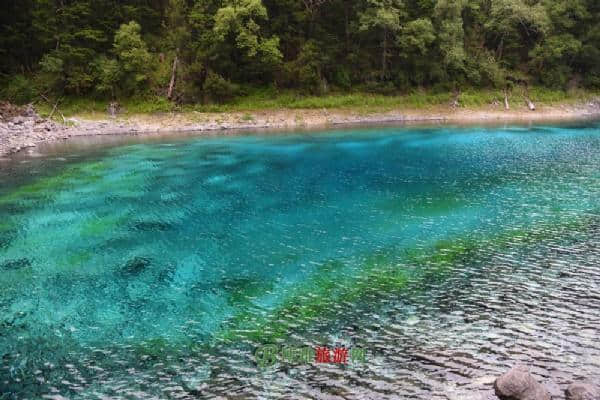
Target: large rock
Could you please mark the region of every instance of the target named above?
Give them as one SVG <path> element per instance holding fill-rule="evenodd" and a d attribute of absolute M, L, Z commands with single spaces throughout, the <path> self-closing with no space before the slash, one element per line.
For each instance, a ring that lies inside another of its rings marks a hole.
<path fill-rule="evenodd" d="M 550 394 L 531 374 L 526 366 L 521 365 L 517 365 L 496 380 L 494 384 L 495 392 L 498 397 L 503 400 L 551 400 Z"/>
<path fill-rule="evenodd" d="M 592 384 L 585 382 L 577 382 L 572 384 L 566 389 L 565 393 L 567 400 L 600 400 L 600 389 Z"/>

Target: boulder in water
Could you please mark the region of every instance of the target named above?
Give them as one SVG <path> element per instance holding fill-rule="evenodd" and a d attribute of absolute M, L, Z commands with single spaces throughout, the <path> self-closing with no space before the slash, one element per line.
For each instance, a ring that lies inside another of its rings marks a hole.
<path fill-rule="evenodd" d="M 566 398 L 568 400 L 600 400 L 600 389 L 594 385 L 588 382 L 575 382 L 568 386 L 565 392 Z"/>
<path fill-rule="evenodd" d="M 552 400 L 548 390 L 538 382 L 529 371 L 527 367 L 522 365 L 517 365 L 496 380 L 494 386 L 496 395 L 502 400 Z"/>

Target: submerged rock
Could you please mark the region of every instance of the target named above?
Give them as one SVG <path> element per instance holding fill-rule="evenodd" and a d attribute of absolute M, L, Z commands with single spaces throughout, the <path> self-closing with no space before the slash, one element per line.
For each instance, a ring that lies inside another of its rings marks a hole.
<path fill-rule="evenodd" d="M 10 260 L 0 263 L 0 269 L 11 270 L 16 270 L 24 268 L 31 266 L 31 262 L 30 260 L 26 258 Z"/>
<path fill-rule="evenodd" d="M 15 235 L 13 231 L 7 231 L 5 232 L 0 232 L 0 249 L 6 249 L 10 246 L 13 241 L 15 237 Z"/>
<path fill-rule="evenodd" d="M 133 227 L 135 230 L 146 231 L 166 231 L 172 229 L 172 224 L 158 221 L 142 221 L 134 224 Z"/>
<path fill-rule="evenodd" d="M 151 265 L 151 260 L 147 258 L 141 257 L 135 257 L 130 260 L 122 267 L 120 271 L 122 275 L 129 276 L 134 276 L 138 275 L 144 271 L 147 267 Z"/>
<path fill-rule="evenodd" d="M 184 390 L 191 394 L 199 395 L 202 390 L 206 388 L 211 377 L 211 371 L 209 367 L 205 366 L 195 368 L 197 369 L 193 372 L 184 374 L 181 378 L 181 382 Z"/>
<path fill-rule="evenodd" d="M 496 380 L 494 386 L 496 395 L 502 400 L 552 400 L 548 390 L 538 382 L 529 371 L 527 367 L 522 365 L 517 365 Z"/>
<path fill-rule="evenodd" d="M 568 400 L 600 400 L 600 389 L 592 384 L 588 382 L 576 382 L 569 385 L 565 392 L 566 398 Z"/>

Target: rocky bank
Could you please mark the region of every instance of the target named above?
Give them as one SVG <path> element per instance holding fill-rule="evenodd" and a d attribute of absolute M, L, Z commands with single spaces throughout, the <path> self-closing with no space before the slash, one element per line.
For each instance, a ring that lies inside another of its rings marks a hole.
<path fill-rule="evenodd" d="M 373 123 L 414 123 L 421 122 L 440 123 L 444 122 L 459 123 L 481 123 L 498 121 L 515 122 L 540 121 L 560 121 L 600 117 L 600 99 L 577 105 L 539 106 L 535 111 L 531 111 L 524 106 L 506 111 L 496 105 L 492 105 L 474 110 L 463 108 L 440 107 L 423 110 L 402 109 L 385 112 L 364 113 L 354 110 L 296 110 L 286 109 L 249 112 L 219 113 L 202 113 L 198 112 L 133 115 L 97 115 L 85 117 L 63 118 L 62 123 L 40 117 L 33 106 L 15 106 L 8 103 L 0 103 L 0 157 L 48 142 L 79 136 L 142 134 L 178 132 L 189 132 L 224 131 L 234 129 L 290 129 L 310 127 L 323 127 L 348 124 Z"/>

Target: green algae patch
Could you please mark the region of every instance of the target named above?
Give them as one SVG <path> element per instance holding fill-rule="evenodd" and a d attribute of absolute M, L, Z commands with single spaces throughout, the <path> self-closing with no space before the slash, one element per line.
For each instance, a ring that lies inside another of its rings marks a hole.
<path fill-rule="evenodd" d="M 100 161 L 93 163 L 81 163 L 83 164 L 68 167 L 59 174 L 39 178 L 35 181 L 19 187 L 0 197 L 0 206 L 9 206 L 13 203 L 22 204 L 23 202 L 40 201 L 51 199 L 60 192 L 71 188 L 78 187 L 83 184 L 87 184 L 96 182 L 102 178 L 102 174 L 107 168 L 107 164 Z"/>
<path fill-rule="evenodd" d="M 414 198 L 396 198 L 383 201 L 378 204 L 381 209 L 385 211 L 397 214 L 409 214 L 412 216 L 427 216 L 444 215 L 465 205 L 463 196 L 457 192 L 450 192 L 448 193 L 433 193 L 424 197 Z"/>
<path fill-rule="evenodd" d="M 76 267 L 83 267 L 88 261 L 92 259 L 93 255 L 90 251 L 77 251 L 67 255 L 66 260 L 67 264 L 71 267 L 75 268 Z"/>
<path fill-rule="evenodd" d="M 247 305 L 245 306 L 251 305 L 252 300 L 257 298 L 273 290 L 274 286 L 271 282 L 265 282 L 250 278 L 243 277 L 239 278 L 234 278 L 223 281 L 220 285 L 222 287 L 228 292 L 228 302 L 232 305 L 237 307 Z"/>
<path fill-rule="evenodd" d="M 115 230 L 119 225 L 125 222 L 127 218 L 123 216 L 104 216 L 90 219 L 83 223 L 81 227 L 81 234 L 87 236 L 96 236 L 109 234 Z"/>
<path fill-rule="evenodd" d="M 7 222 L 0 222 L 0 234 L 12 231 L 15 227 L 15 225 L 11 223 Z"/>
<path fill-rule="evenodd" d="M 181 350 L 181 343 L 176 344 L 163 337 L 158 337 L 136 342 L 131 345 L 131 351 L 138 357 L 143 358 L 141 359 L 149 358 L 153 360 L 164 360 L 168 359 L 170 355 L 175 354 Z"/>
<path fill-rule="evenodd" d="M 428 285 L 443 281 L 451 275 L 455 267 L 471 262 L 475 257 L 518 246 L 530 244 L 554 238 L 562 232 L 585 229 L 595 224 L 592 218 L 581 218 L 576 220 L 539 224 L 528 229 L 511 230 L 484 238 L 461 237 L 454 240 L 440 240 L 430 247 L 418 249 L 380 251 L 366 257 L 361 264 L 356 275 L 344 275 L 336 273 L 342 271 L 344 263 L 338 260 L 327 261 L 316 274 L 292 290 L 286 299 L 272 310 L 267 310 L 257 315 L 254 310 L 245 310 L 238 313 L 225 324 L 226 329 L 216 334 L 216 340 L 226 342 L 249 340 L 259 343 L 273 343 L 281 341 L 290 336 L 291 332 L 309 327 L 313 322 L 335 318 L 336 312 L 349 305 L 355 305 L 374 300 L 384 295 L 400 294 L 407 290 L 421 290 Z"/>
<path fill-rule="evenodd" d="M 442 194 L 438 194 L 425 198 L 421 199 L 415 204 L 411 204 L 411 215 L 425 215 L 429 216 L 434 215 L 445 215 L 464 205 L 464 201 L 455 193 Z"/>
<path fill-rule="evenodd" d="M 252 312 L 244 311 L 235 315 L 227 324 L 231 328 L 217 336 L 220 341 L 250 340 L 265 343 L 281 340 L 288 336 L 291 330 L 297 329 L 303 325 L 321 318 L 326 318 L 345 304 L 359 302 L 362 298 L 375 292 L 400 290 L 408 281 L 408 273 L 399 268 L 390 268 L 389 264 L 380 264 L 386 260 L 384 256 L 376 256 L 369 261 L 377 268 L 366 268 L 359 277 L 353 277 L 341 274 L 343 268 L 348 266 L 338 260 L 331 260 L 322 264 L 312 277 L 293 289 L 291 294 L 274 310 L 258 315 Z"/>

